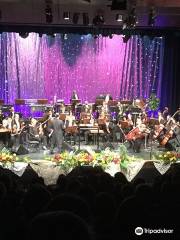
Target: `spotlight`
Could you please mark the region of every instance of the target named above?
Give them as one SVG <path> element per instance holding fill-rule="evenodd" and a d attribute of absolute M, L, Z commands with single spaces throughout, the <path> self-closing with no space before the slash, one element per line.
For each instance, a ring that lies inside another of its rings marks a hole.
<path fill-rule="evenodd" d="M 73 15 L 73 19 L 72 20 L 74 24 L 77 24 L 79 19 L 79 15 L 81 14 L 77 13 L 74 13 Z"/>
<path fill-rule="evenodd" d="M 89 25 L 89 18 L 88 13 L 83 13 L 83 25 Z"/>
<path fill-rule="evenodd" d="M 123 21 L 123 16 L 120 14 L 116 14 L 116 21 L 121 22 Z"/>
<path fill-rule="evenodd" d="M 70 12 L 64 12 L 63 15 L 64 20 L 69 20 L 70 18 Z"/>
<path fill-rule="evenodd" d="M 156 11 L 154 7 L 151 7 L 149 12 L 148 19 L 148 25 L 152 27 L 155 25 L 156 13 Z"/>
<path fill-rule="evenodd" d="M 20 31 L 19 36 L 23 38 L 27 38 L 29 35 L 29 33 L 27 32 L 21 32 Z"/>
<path fill-rule="evenodd" d="M 47 5 L 45 10 L 46 22 L 48 23 L 52 23 L 53 21 L 52 9 L 51 8 L 49 5 Z"/>

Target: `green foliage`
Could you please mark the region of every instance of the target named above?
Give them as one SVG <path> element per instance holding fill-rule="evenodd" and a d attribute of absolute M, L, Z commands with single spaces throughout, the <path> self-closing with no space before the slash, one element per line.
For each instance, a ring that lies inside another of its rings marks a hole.
<path fill-rule="evenodd" d="M 154 93 L 152 93 L 148 101 L 148 105 L 150 109 L 154 111 L 158 109 L 159 107 L 160 101 L 159 97 L 158 99 Z"/>

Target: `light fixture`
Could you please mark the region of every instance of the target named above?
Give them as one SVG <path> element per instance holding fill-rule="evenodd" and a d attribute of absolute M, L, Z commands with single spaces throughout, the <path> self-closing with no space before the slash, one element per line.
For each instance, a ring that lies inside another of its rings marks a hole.
<path fill-rule="evenodd" d="M 73 24 L 77 24 L 79 19 L 80 13 L 74 13 L 73 16 L 73 20 L 72 18 Z"/>
<path fill-rule="evenodd" d="M 64 20 L 70 20 L 70 12 L 64 12 L 63 15 Z"/>
<path fill-rule="evenodd" d="M 49 5 L 46 5 L 45 14 L 46 18 L 46 22 L 48 23 L 52 23 L 53 21 L 52 9 L 51 8 Z"/>
<path fill-rule="evenodd" d="M 123 21 L 123 16 L 120 14 L 116 14 L 116 21 L 121 22 Z"/>
<path fill-rule="evenodd" d="M 88 13 L 83 13 L 83 25 L 89 25 L 89 18 Z"/>

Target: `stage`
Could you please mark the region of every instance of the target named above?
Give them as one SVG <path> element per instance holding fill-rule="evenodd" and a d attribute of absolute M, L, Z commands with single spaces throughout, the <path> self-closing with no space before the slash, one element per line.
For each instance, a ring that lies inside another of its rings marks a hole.
<path fill-rule="evenodd" d="M 94 145 L 81 145 L 81 149 L 79 151 L 78 146 L 73 146 L 73 152 L 67 153 L 67 157 L 83 153 L 91 155 L 96 154 L 104 154 L 105 157 L 115 155 L 114 159 L 110 161 L 105 165 L 103 165 L 105 172 L 113 176 L 118 172 L 123 172 L 123 173 L 129 181 L 133 181 L 136 178 L 142 178 L 148 183 L 152 183 L 155 178 L 166 173 L 170 168 L 172 164 L 165 164 L 161 161 L 155 159 L 155 153 L 160 153 L 165 150 L 158 148 L 156 142 L 151 146 L 142 147 L 140 153 L 135 153 L 132 149 L 128 149 L 125 144 L 119 144 L 111 144 L 111 149 L 109 148 L 103 149 L 103 145 L 100 144 L 99 149 Z M 57 156 L 60 156 L 56 153 L 51 155 L 49 150 L 37 150 L 39 151 L 29 153 L 25 155 L 19 155 L 18 159 L 15 163 L 11 164 L 4 165 L 3 167 L 8 169 L 15 173 L 17 176 L 22 177 L 25 172 L 30 168 L 40 177 L 42 177 L 46 185 L 55 185 L 60 174 L 68 175 L 73 169 L 71 166 L 64 168 L 64 165 L 59 164 L 59 160 L 56 161 Z M 123 147 L 123 151 L 127 151 L 127 155 L 130 160 L 126 161 L 125 165 L 120 162 L 118 158 L 120 154 L 119 151 L 119 147 Z M 80 164 L 79 166 L 87 168 L 93 166 L 98 168 L 98 162 L 94 165 L 90 163 L 90 164 L 80 160 Z M 83 157 L 79 155 L 79 158 Z"/>

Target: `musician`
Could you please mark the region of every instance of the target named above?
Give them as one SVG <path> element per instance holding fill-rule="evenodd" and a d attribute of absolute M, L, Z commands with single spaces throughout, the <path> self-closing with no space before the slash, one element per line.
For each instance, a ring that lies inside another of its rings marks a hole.
<path fill-rule="evenodd" d="M 85 103 L 83 107 L 83 111 L 86 113 L 89 113 L 90 111 L 90 107 L 87 100 L 86 102 L 85 100 Z"/>
<path fill-rule="evenodd" d="M 19 114 L 15 113 L 13 118 L 13 114 L 12 117 L 11 127 L 12 125 L 11 132 L 11 138 L 10 142 L 11 140 L 10 146 L 13 147 L 17 147 L 20 143 L 20 138 L 21 124 Z"/>
<path fill-rule="evenodd" d="M 146 126 L 146 125 L 142 123 L 142 121 L 140 117 L 138 117 L 136 121 L 136 127 L 135 127 L 126 135 L 126 139 L 129 141 L 130 147 L 129 145 L 130 149 L 132 147 L 134 151 L 134 152 L 138 153 L 140 152 L 140 148 L 142 143 L 145 136 L 143 132 L 145 132 Z"/>
<path fill-rule="evenodd" d="M 179 107 L 175 116 L 174 117 L 177 122 L 180 122 L 180 107 Z"/>
<path fill-rule="evenodd" d="M 132 114 L 129 113 L 127 117 L 127 121 L 130 128 L 132 128 L 133 125 Z"/>
<path fill-rule="evenodd" d="M 161 111 L 158 111 L 158 120 L 160 124 L 164 124 L 165 122 L 165 116 L 162 112 L 161 114 Z M 166 119 L 167 119 L 167 118 L 166 117 Z"/>
<path fill-rule="evenodd" d="M 165 107 L 162 113 L 162 115 L 165 121 L 169 120 L 167 119 L 169 114 L 169 110 L 168 107 Z"/>
<path fill-rule="evenodd" d="M 0 142 L 1 142 L 7 147 L 9 147 L 10 141 L 11 124 L 11 120 L 10 123 L 8 117 L 6 119 L 5 117 L 2 121 L 2 126 L 0 128 Z"/>
<path fill-rule="evenodd" d="M 64 114 L 65 112 L 65 108 L 66 110 L 65 105 L 63 102 L 60 106 L 60 113 Z"/>
<path fill-rule="evenodd" d="M 51 151 L 52 155 L 54 152 L 54 148 L 56 147 L 58 148 L 58 152 L 61 153 L 62 149 L 63 139 L 63 131 L 65 128 L 64 123 L 63 121 L 59 119 L 59 115 L 57 112 L 55 115 L 55 118 L 52 119 L 49 127 L 51 132 L 52 133 L 50 133 L 52 137 L 51 142 Z"/>
<path fill-rule="evenodd" d="M 109 112 L 109 108 L 108 103 L 109 102 L 103 101 L 103 104 L 101 110 L 104 114 L 107 114 Z"/>
<path fill-rule="evenodd" d="M 173 126 L 172 131 L 172 137 L 171 135 L 169 140 L 168 140 L 166 145 L 165 146 L 168 150 L 173 151 L 177 151 L 177 147 L 180 147 L 180 125 L 178 122 Z"/>
<path fill-rule="evenodd" d="M 66 127 L 65 132 L 65 137 L 69 136 L 70 134 L 70 138 L 73 137 L 74 145 L 76 144 L 77 134 L 76 120 L 74 115 L 73 114 L 71 110 L 69 113 L 70 114 L 66 116 L 65 127 Z"/>
<path fill-rule="evenodd" d="M 29 127 L 28 136 L 28 140 L 33 141 L 37 141 L 42 144 L 42 147 L 45 151 L 47 148 L 47 136 L 45 136 L 43 130 L 41 122 L 40 125 L 37 120 L 35 118 L 31 118 L 31 121 Z"/>
<path fill-rule="evenodd" d="M 52 120 L 54 115 L 53 116 L 53 112 L 50 108 L 45 114 L 45 116 L 39 121 L 42 125 L 41 124 L 43 132 L 46 137 L 47 141 L 47 144 L 50 145 L 50 140 L 51 134 L 50 136 L 51 131 L 50 127 L 51 123 Z"/>
<path fill-rule="evenodd" d="M 1 108 L 0 110 L 0 126 L 2 123 L 3 119 L 5 119 L 4 113 L 3 115 Z"/>
<path fill-rule="evenodd" d="M 78 100 L 79 98 L 77 94 L 76 90 L 73 90 L 72 97 L 71 95 L 71 100 Z"/>
<path fill-rule="evenodd" d="M 9 116 L 10 117 L 12 118 L 10 119 L 14 119 L 15 115 L 15 110 L 13 106 L 8 110 L 10 111 Z"/>

